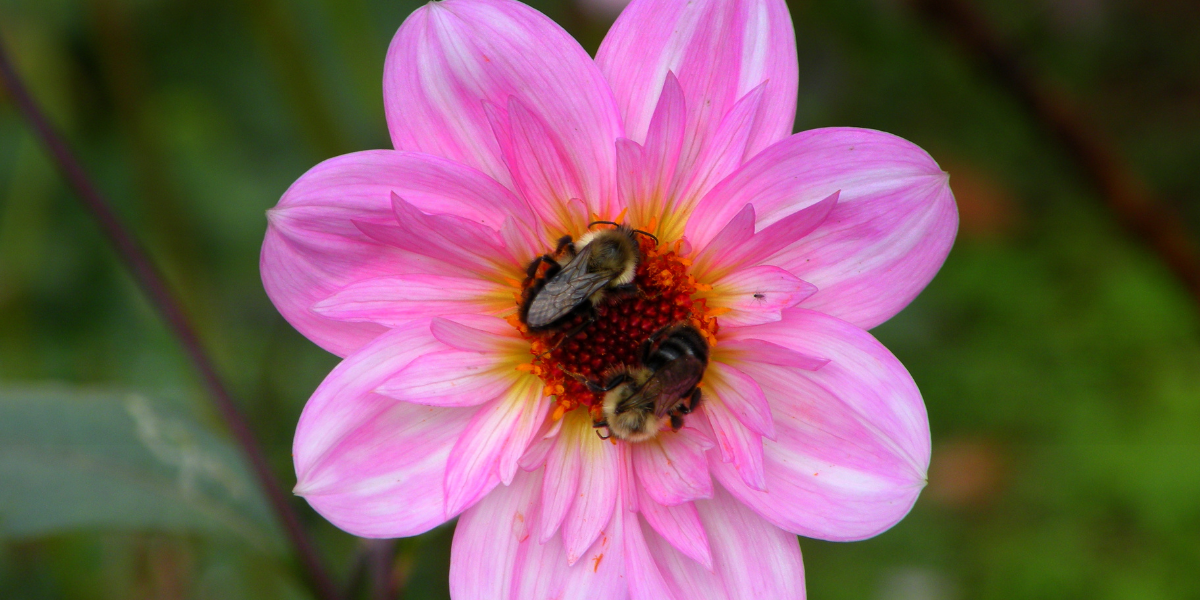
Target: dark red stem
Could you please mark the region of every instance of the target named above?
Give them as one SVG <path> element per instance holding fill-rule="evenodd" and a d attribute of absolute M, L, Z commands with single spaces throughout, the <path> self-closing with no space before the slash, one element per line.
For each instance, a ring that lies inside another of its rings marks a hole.
<path fill-rule="evenodd" d="M 1148 246 L 1183 283 L 1196 301 L 1200 305 L 1200 251 L 1179 217 L 1153 197 L 1146 184 L 1127 164 L 1094 124 L 1089 122 L 1080 106 L 1064 93 L 1036 77 L 1013 49 L 1005 44 L 975 7 L 964 0 L 912 0 L 914 7 L 928 20 L 942 27 L 971 59 L 987 69 L 995 80 L 1018 100 L 1039 124 L 1056 138 L 1090 184 L 1100 195 L 1121 226 Z"/>
<path fill-rule="evenodd" d="M 296 513 L 272 472 L 264 455 L 248 425 L 199 340 L 195 330 L 178 301 L 143 248 L 92 183 L 78 161 L 29 93 L 13 67 L 2 44 L 0 44 L 0 77 L 19 110 L 29 123 L 86 209 L 93 217 L 121 260 L 127 267 L 138 285 L 157 309 L 195 367 L 216 408 L 245 454 L 269 502 L 280 521 L 318 595 L 325 600 L 336 600 L 338 595 L 321 561 L 301 525 Z"/>
<path fill-rule="evenodd" d="M 395 558 L 396 540 L 371 540 L 369 549 L 370 591 L 370 600 L 391 600 L 395 598 L 398 590 L 393 574 L 393 565 Z"/>

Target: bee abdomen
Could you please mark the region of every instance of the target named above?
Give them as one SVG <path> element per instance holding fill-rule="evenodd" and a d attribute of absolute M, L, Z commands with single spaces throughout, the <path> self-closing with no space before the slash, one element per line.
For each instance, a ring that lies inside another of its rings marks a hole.
<path fill-rule="evenodd" d="M 668 363 L 685 356 L 693 356 L 706 365 L 708 360 L 708 344 L 700 333 L 690 326 L 680 326 L 669 333 L 667 337 L 647 359 L 647 366 L 654 370 L 660 369 Z"/>

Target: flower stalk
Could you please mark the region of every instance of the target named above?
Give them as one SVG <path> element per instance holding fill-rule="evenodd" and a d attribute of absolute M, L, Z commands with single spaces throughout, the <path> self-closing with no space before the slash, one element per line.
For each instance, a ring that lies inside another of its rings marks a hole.
<path fill-rule="evenodd" d="M 1099 129 L 1085 117 L 1087 113 L 1074 98 L 1050 86 L 1022 60 L 1018 51 L 1004 42 L 994 28 L 974 6 L 960 0 L 911 0 L 912 7 L 932 25 L 940 26 L 971 60 L 987 70 L 994 80 L 1019 102 L 1044 132 L 1053 136 L 1090 186 L 1101 198 L 1119 225 L 1149 248 L 1186 287 L 1200 307 L 1200 247 L 1177 214 L 1153 195 L 1149 185 L 1128 164 Z"/>
<path fill-rule="evenodd" d="M 287 496 L 282 490 L 249 426 L 200 341 L 195 329 L 178 300 L 159 272 L 146 250 L 122 221 L 88 176 L 83 167 L 28 91 L 8 57 L 4 45 L 0 42 L 0 78 L 21 114 L 29 123 L 36 137 L 41 141 L 66 180 L 149 301 L 160 314 L 195 368 L 215 407 L 245 455 L 262 489 L 300 560 L 306 577 L 321 599 L 336 600 L 339 596 Z"/>

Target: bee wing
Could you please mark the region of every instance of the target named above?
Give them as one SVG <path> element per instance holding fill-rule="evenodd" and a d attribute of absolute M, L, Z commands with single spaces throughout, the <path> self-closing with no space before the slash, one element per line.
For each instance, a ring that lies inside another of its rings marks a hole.
<path fill-rule="evenodd" d="M 588 244 L 574 258 L 557 273 L 546 281 L 531 302 L 527 315 L 527 320 L 530 327 L 544 327 L 565 316 L 581 304 L 590 296 L 607 285 L 611 279 L 611 275 L 596 273 L 589 273 L 586 267 L 593 247 Z"/>
<path fill-rule="evenodd" d="M 649 389 L 651 385 L 658 385 L 658 393 L 655 397 L 655 416 L 661 417 L 667 414 L 678 402 L 681 398 L 695 387 L 702 378 L 705 367 L 704 363 L 691 355 L 678 358 L 659 369 L 645 387 Z"/>

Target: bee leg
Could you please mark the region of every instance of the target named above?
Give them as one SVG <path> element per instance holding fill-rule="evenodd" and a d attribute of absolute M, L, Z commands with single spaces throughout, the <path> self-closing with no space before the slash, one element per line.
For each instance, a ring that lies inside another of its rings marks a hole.
<path fill-rule="evenodd" d="M 538 268 L 547 257 L 543 255 L 537 257 L 531 261 L 526 270 L 527 278 L 532 279 L 535 275 Z"/>
<path fill-rule="evenodd" d="M 655 332 L 640 344 L 639 349 L 639 360 L 644 364 L 647 362 L 653 349 L 654 344 L 661 335 L 667 331 L 668 327 L 664 327 Z"/>
<path fill-rule="evenodd" d="M 670 426 L 672 431 L 677 432 L 683 425 L 683 416 L 676 414 L 670 414 Z"/>
<path fill-rule="evenodd" d="M 580 333 L 596 321 L 596 316 L 594 312 L 581 322 L 581 323 L 563 335 L 563 340 L 571 338 Z"/>
<path fill-rule="evenodd" d="M 632 295 L 640 293 L 644 295 L 644 292 L 633 282 L 626 284 L 617 286 L 612 288 L 611 292 L 620 296 Z"/>
<path fill-rule="evenodd" d="M 602 385 L 588 379 L 583 375 L 565 370 L 560 366 L 557 367 L 565 374 L 582 383 L 593 393 L 599 394 L 604 393 L 612 389 L 625 380 L 623 378 L 611 385 L 611 387 Z M 601 421 L 599 422 L 594 422 L 594 427 L 606 426 L 605 422 Z"/>
<path fill-rule="evenodd" d="M 610 430 L 606 421 L 593 422 L 593 428 L 596 429 L 596 432 L 599 438 L 603 440 L 607 440 L 612 437 L 611 430 Z M 606 433 L 601 433 L 600 429 L 604 429 Z"/>
<path fill-rule="evenodd" d="M 584 375 L 563 369 L 561 365 L 559 365 L 556 367 L 566 375 L 585 385 L 590 389 L 595 384 L 591 380 L 587 379 Z"/>
<path fill-rule="evenodd" d="M 527 277 L 525 281 L 527 283 L 533 279 L 537 274 L 538 269 L 543 262 L 553 265 L 557 265 L 552 256 L 548 254 L 544 254 L 534 259 L 528 266 L 526 271 Z"/>
<path fill-rule="evenodd" d="M 591 393 L 599 394 L 607 392 L 617 387 L 628 379 L 626 375 L 622 373 L 612 378 L 603 385 L 598 384 L 583 377 L 572 374 L 573 377 L 585 384 Z M 605 425 L 607 423 L 599 422 Z"/>
<path fill-rule="evenodd" d="M 646 363 L 651 353 L 653 344 L 653 336 L 645 340 L 639 345 L 638 356 L 639 361 L 643 364 Z"/>
<path fill-rule="evenodd" d="M 563 334 L 557 343 L 550 349 L 544 352 L 539 356 L 544 356 L 548 355 L 560 347 L 570 339 L 584 330 L 595 321 L 595 316 L 594 314 L 585 320 L 578 326 Z"/>
<path fill-rule="evenodd" d="M 630 380 L 629 375 L 622 373 L 610 379 L 606 384 L 604 391 L 609 391 Z"/>
<path fill-rule="evenodd" d="M 567 247 L 573 244 L 573 238 L 569 235 L 565 235 L 559 239 L 556 245 L 553 255 L 556 256 L 560 255 Z"/>
<path fill-rule="evenodd" d="M 697 387 L 693 389 L 690 395 L 688 404 L 684 407 L 681 407 L 684 414 L 689 414 L 697 409 L 701 402 L 702 398 L 701 388 Z"/>
<path fill-rule="evenodd" d="M 610 391 L 628 380 L 627 374 L 622 373 L 613 377 L 602 386 L 590 381 L 583 381 L 590 391 L 597 394 Z"/>

